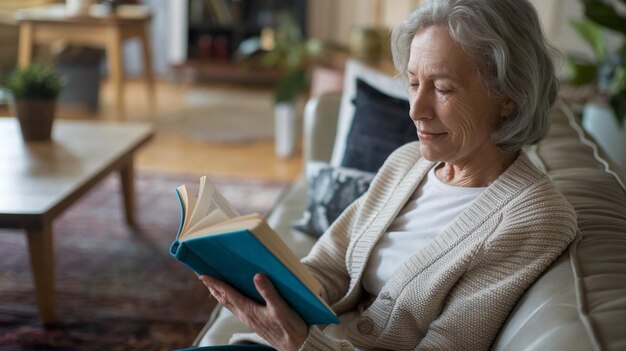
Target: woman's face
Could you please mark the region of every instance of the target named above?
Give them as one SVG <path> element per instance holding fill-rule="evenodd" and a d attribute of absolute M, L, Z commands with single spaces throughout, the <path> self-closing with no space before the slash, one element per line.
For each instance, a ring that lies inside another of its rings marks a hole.
<path fill-rule="evenodd" d="M 498 148 L 489 136 L 495 129 L 501 116 L 509 114 L 502 105 L 492 102 L 477 70 L 462 49 L 450 37 L 446 28 L 439 26 L 431 26 L 416 33 L 412 41 L 408 66 L 410 116 L 415 123 L 420 141 L 421 155 L 432 161 L 441 161 L 453 164 L 466 164 L 480 158 L 484 153 L 497 152 Z"/>

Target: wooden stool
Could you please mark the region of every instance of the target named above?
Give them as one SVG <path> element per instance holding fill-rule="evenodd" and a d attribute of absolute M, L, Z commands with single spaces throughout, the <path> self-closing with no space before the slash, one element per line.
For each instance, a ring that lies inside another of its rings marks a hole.
<path fill-rule="evenodd" d="M 68 16 L 65 12 L 65 5 L 61 4 L 25 10 L 17 12 L 16 17 L 20 27 L 19 50 L 19 65 L 24 68 L 31 63 L 35 44 L 49 44 L 58 40 L 62 40 L 72 44 L 81 44 L 105 49 L 108 62 L 109 73 L 115 92 L 116 119 L 125 119 L 124 84 L 124 71 L 122 55 L 123 42 L 128 39 L 137 37 L 141 42 L 145 79 L 150 107 L 153 108 L 155 99 L 154 84 L 148 26 L 152 16 L 146 8 L 141 6 L 126 6 L 120 7 L 115 15 L 101 16 Z"/>

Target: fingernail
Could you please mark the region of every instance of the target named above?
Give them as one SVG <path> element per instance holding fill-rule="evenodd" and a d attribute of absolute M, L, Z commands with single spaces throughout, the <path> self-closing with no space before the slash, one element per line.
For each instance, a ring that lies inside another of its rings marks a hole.
<path fill-rule="evenodd" d="M 266 287 L 267 285 L 267 281 L 264 276 L 260 275 L 258 275 L 255 277 L 257 285 L 261 287 Z"/>
<path fill-rule="evenodd" d="M 216 291 L 212 288 L 210 287 L 208 288 L 211 294 L 211 295 L 216 296 Z"/>

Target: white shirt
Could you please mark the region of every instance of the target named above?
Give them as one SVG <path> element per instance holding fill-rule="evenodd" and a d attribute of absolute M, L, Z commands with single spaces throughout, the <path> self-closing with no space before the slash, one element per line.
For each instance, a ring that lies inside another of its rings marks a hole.
<path fill-rule="evenodd" d="M 433 167 L 413 195 L 376 244 L 366 265 L 362 283 L 364 287 L 370 294 L 377 296 L 394 271 L 406 260 L 412 256 L 460 215 L 486 188 L 459 187 L 446 184 L 437 178 L 434 171 L 436 167 Z"/>

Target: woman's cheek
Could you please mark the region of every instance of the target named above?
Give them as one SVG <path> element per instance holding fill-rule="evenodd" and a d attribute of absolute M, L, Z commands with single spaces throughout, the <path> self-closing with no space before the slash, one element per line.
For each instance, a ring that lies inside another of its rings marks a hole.
<path fill-rule="evenodd" d="M 456 103 L 450 105 L 447 115 L 447 127 L 459 136 L 464 138 L 476 132 L 476 119 L 470 106 L 462 101 L 456 101 Z"/>

